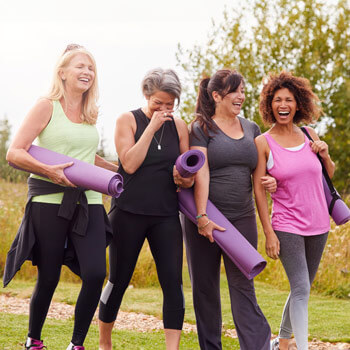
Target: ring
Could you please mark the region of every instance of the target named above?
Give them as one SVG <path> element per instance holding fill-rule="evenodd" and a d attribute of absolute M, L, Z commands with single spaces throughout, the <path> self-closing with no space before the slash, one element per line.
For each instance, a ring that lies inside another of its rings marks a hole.
<path fill-rule="evenodd" d="M 164 113 L 164 117 L 167 117 L 167 113 Z"/>

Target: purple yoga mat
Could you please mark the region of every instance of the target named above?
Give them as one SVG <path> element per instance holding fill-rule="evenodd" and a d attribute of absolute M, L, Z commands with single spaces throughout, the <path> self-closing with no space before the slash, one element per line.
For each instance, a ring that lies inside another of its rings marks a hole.
<path fill-rule="evenodd" d="M 33 145 L 29 148 L 28 152 L 32 157 L 41 162 L 48 165 L 56 165 L 70 162 L 74 162 L 73 165 L 64 169 L 64 173 L 69 180 L 74 184 L 80 187 L 99 192 L 118 198 L 123 190 L 123 179 L 121 175 L 117 173 L 71 157 L 47 149 Z M 14 168 L 21 169 L 10 163 Z M 42 174 L 36 174 L 42 176 Z"/>
<path fill-rule="evenodd" d="M 216 230 L 213 231 L 213 237 L 215 241 L 248 279 L 252 279 L 264 269 L 267 263 L 264 259 L 256 250 L 215 206 L 208 199 L 206 212 L 211 219 L 217 224 L 227 229 L 223 232 Z M 196 150 L 190 150 L 179 156 L 176 161 L 176 167 L 182 177 L 188 177 L 199 170 L 203 166 L 205 159 L 203 152 Z M 194 223 L 197 224 L 195 217 L 197 212 L 192 189 L 182 189 L 178 194 L 180 211 L 189 219 Z"/>
<path fill-rule="evenodd" d="M 337 225 L 341 225 L 344 224 L 350 220 L 350 210 L 344 202 L 343 200 L 339 199 L 338 198 L 335 202 L 331 215 L 334 221 Z M 331 192 L 327 183 L 323 175 L 323 183 L 325 195 L 328 207 L 329 207 L 332 200 L 332 197 Z"/>
<path fill-rule="evenodd" d="M 178 157 L 175 164 L 177 169 L 181 176 L 185 178 L 189 177 L 198 171 L 203 165 L 205 161 L 205 155 L 199 150 L 189 150 Z"/>
<path fill-rule="evenodd" d="M 248 279 L 252 279 L 262 271 L 266 267 L 266 262 L 264 259 L 256 250 L 215 206 L 208 199 L 206 212 L 207 212 L 209 218 L 227 230 L 223 232 L 216 230 L 213 231 L 213 237 L 215 241 Z M 197 223 L 195 217 L 197 212 L 192 189 L 181 189 L 178 195 L 180 211 L 195 224 Z"/>

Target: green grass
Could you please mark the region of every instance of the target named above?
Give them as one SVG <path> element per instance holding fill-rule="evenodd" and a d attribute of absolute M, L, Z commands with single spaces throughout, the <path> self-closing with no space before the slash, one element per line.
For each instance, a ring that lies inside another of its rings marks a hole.
<path fill-rule="evenodd" d="M 316 338 L 323 341 L 340 342 L 350 342 L 349 332 L 350 326 L 350 303 L 346 300 L 312 294 L 309 303 L 309 339 Z M 121 307 L 123 311 L 141 312 L 147 314 L 154 315 L 161 318 L 162 302 L 162 294 L 160 288 L 154 287 L 150 288 L 129 288 L 126 293 Z M 256 291 L 259 304 L 270 324 L 273 333 L 277 334 L 283 308 L 288 292 L 279 290 L 265 283 L 256 282 Z M 160 344 L 160 349 L 164 344 L 163 332 L 153 332 L 147 335 L 135 332 L 118 331 L 114 334 L 114 344 L 121 344 L 128 339 L 135 339 L 136 343 L 130 343 L 130 349 L 142 349 L 143 344 Z M 79 289 L 79 284 L 60 282 L 54 296 L 54 300 L 71 304 L 75 303 Z M 1 289 L 0 293 L 5 293 L 9 295 L 24 298 L 29 298 L 32 292 L 34 282 L 24 281 L 16 279 L 5 289 Z M 17 341 L 25 337 L 28 319 L 24 316 L 4 315 L 0 316 L 13 321 L 0 324 L 6 324 L 6 334 L 12 334 L 12 327 L 18 330 L 14 332 Z M 223 322 L 225 330 L 234 328 L 230 307 L 230 303 L 226 279 L 223 273 L 221 280 Z M 68 339 L 72 330 L 71 321 L 54 321 L 48 319 L 43 330 L 43 338 L 48 340 L 55 339 L 51 334 L 51 326 L 57 325 L 59 333 L 67 332 Z M 195 319 L 193 308 L 191 290 L 186 270 L 184 276 L 184 289 L 186 304 L 185 322 L 195 324 Z M 183 335 L 182 349 L 197 349 L 198 345 L 195 334 Z M 91 344 L 98 338 L 96 326 L 92 326 L 88 339 Z M 236 342 L 223 336 L 223 340 L 230 349 Z M 10 340 L 2 339 L 0 334 L 0 344 L 11 345 Z M 65 339 L 60 334 L 57 339 Z M 20 325 L 19 329 L 16 324 Z"/>
<path fill-rule="evenodd" d="M 163 332 L 142 333 L 127 331 L 114 332 L 112 337 L 114 346 L 113 349 L 140 350 L 165 350 L 165 345 L 164 336 Z M 1 327 L 0 338 L 1 350 L 16 350 L 23 349 L 22 345 L 26 337 L 28 320 L 26 316 L 19 315 L 3 314 L 0 313 L 0 321 Z M 60 321 L 51 319 L 47 319 L 44 326 L 43 333 L 43 338 L 49 350 L 61 350 L 66 349 L 70 341 L 73 327 L 73 321 Z M 89 350 L 98 349 L 98 326 L 92 325 L 90 329 L 84 345 Z M 182 335 L 180 348 L 188 350 L 199 348 L 197 340 L 197 335 L 192 333 Z M 238 340 L 223 337 L 223 347 L 226 349 L 239 349 Z"/>

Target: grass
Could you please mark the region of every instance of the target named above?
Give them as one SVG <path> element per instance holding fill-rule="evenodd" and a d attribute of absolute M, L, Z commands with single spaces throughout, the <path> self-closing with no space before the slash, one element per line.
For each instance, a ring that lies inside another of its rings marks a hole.
<path fill-rule="evenodd" d="M 165 350 L 164 333 L 162 332 L 140 333 L 128 331 L 113 332 L 112 340 L 114 345 L 113 349 L 140 350 Z M 0 338 L 1 350 L 16 350 L 23 349 L 22 345 L 26 337 L 27 331 L 27 325 L 28 321 L 26 316 L 19 315 L 3 314 L 0 313 L 0 322 L 2 330 L 0 334 Z M 61 321 L 48 319 L 45 324 L 43 331 L 43 338 L 49 350 L 59 350 L 66 349 L 70 341 L 73 327 L 73 321 Z M 190 333 L 188 334 L 183 334 L 181 340 L 181 349 L 191 350 L 199 348 L 196 334 Z M 92 325 L 90 329 L 84 345 L 88 349 L 98 349 L 98 326 Z M 235 339 L 225 338 L 223 340 L 223 348 L 232 350 L 239 349 L 238 341 Z"/>
<path fill-rule="evenodd" d="M 350 342 L 350 338 L 348 330 L 350 329 L 350 320 L 348 316 L 350 313 L 350 305 L 349 301 L 331 297 L 321 296 L 313 293 L 310 298 L 309 307 L 309 329 L 310 339 L 316 338 L 323 341 L 340 342 Z M 161 318 L 162 302 L 162 294 L 160 288 L 153 287 L 149 288 L 129 288 L 126 293 L 121 308 L 124 311 L 141 312 L 147 314 L 154 315 Z M 277 334 L 283 308 L 288 292 L 279 290 L 268 284 L 261 282 L 256 282 L 256 290 L 259 304 L 263 311 L 271 327 L 273 333 Z M 58 287 L 54 296 L 54 300 L 71 304 L 75 303 L 80 286 L 75 283 L 60 282 Z M 24 298 L 29 298 L 32 292 L 34 282 L 24 281 L 16 279 L 5 289 L 0 290 L 0 293 L 6 293 L 9 295 Z M 234 328 L 230 307 L 230 303 L 226 278 L 223 273 L 221 280 L 222 302 L 223 324 L 225 329 L 230 329 Z M 195 322 L 190 284 L 187 272 L 184 270 L 184 291 L 186 303 L 186 307 L 185 322 L 194 324 Z M 118 332 L 115 342 L 120 343 L 124 332 Z M 27 321 L 21 325 L 21 331 L 24 335 L 27 328 Z M 43 336 L 46 340 L 51 338 L 50 332 L 46 333 L 46 327 L 43 332 Z M 6 334 L 12 332 L 11 325 L 6 323 Z M 88 338 L 97 338 L 97 334 L 91 333 Z M 7 340 L 2 341 L 0 334 L 0 344 L 8 344 Z M 163 341 L 163 334 L 158 334 L 160 340 Z M 64 322 L 62 325 L 57 321 L 58 327 L 64 327 Z M 69 326 L 68 336 L 73 328 Z M 186 347 L 182 345 L 184 349 L 191 349 L 191 347 Z M 148 344 L 152 344 L 151 339 L 148 339 Z M 190 335 L 187 341 L 192 341 Z M 225 341 L 232 341 L 224 337 Z M 136 339 L 138 333 L 135 332 Z M 197 344 L 194 348 L 199 348 Z M 48 325 L 53 322 L 51 320 Z"/>

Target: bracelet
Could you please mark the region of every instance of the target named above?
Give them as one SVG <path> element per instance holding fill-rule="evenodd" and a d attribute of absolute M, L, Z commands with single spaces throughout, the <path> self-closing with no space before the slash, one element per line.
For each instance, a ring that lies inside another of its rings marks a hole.
<path fill-rule="evenodd" d="M 196 216 L 196 220 L 197 220 L 205 216 L 207 217 L 209 216 L 205 213 L 201 214 L 200 214 Z"/>
<path fill-rule="evenodd" d="M 208 223 L 203 224 L 205 225 L 199 226 L 198 225 L 198 230 L 200 230 L 204 228 L 208 225 L 209 225 L 210 221 L 209 219 L 207 222 Z"/>

